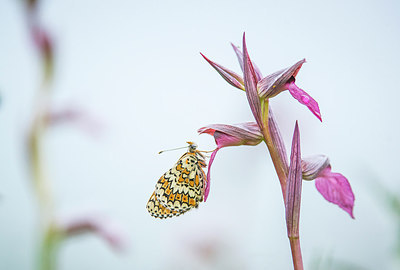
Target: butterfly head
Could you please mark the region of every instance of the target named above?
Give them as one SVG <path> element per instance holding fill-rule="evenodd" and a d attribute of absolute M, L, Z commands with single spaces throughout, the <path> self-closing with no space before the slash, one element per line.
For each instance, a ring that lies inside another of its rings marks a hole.
<path fill-rule="evenodd" d="M 193 142 L 186 142 L 189 144 L 188 149 L 188 151 L 192 153 L 196 152 L 197 146 L 197 144 Z"/>

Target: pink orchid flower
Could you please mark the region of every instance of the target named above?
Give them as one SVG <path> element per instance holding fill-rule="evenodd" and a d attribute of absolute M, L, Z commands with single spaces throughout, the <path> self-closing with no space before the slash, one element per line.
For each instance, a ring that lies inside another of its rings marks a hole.
<path fill-rule="evenodd" d="M 355 197 L 349 182 L 346 177 L 339 173 L 335 173 L 331 171 L 331 166 L 328 157 L 321 155 L 316 155 L 318 156 L 309 157 L 302 160 L 303 180 L 315 180 L 315 185 L 317 189 L 324 198 L 328 201 L 337 205 L 345 211 L 354 219 L 353 211 L 354 205 Z"/>
<path fill-rule="evenodd" d="M 209 125 L 205 127 L 200 128 L 198 131 L 200 134 L 205 133 L 212 135 L 216 141 L 217 147 L 212 153 L 209 161 L 207 175 L 207 183 L 204 197 L 204 201 L 206 201 L 208 197 L 210 189 L 210 169 L 213 162 L 216 154 L 221 148 L 229 146 L 250 145 L 257 145 L 263 140 L 263 136 L 257 124 L 253 122 L 246 122 L 248 123 L 234 124 L 236 125 L 217 124 Z"/>
<path fill-rule="evenodd" d="M 249 89 L 245 87 L 246 75 L 247 77 L 247 83 L 252 85 L 251 102 L 251 106 L 253 113 L 259 113 L 257 106 L 252 103 L 256 102 L 256 95 L 263 99 L 268 99 L 277 95 L 283 91 L 288 90 L 293 97 L 302 104 L 307 106 L 312 113 L 321 121 L 322 121 L 320 110 L 317 102 L 307 93 L 295 84 L 295 79 L 301 67 L 306 62 L 304 58 L 290 67 L 281 70 L 264 77 L 263 78 L 260 71 L 254 63 L 250 59 L 248 54 L 244 35 L 243 40 L 243 54 L 235 45 L 231 44 L 238 58 L 241 67 L 244 74 L 243 78 L 234 72 L 216 63 L 201 54 L 206 60 L 228 83 L 237 88 L 242 90 Z M 247 67 L 248 72 L 245 71 Z"/>
<path fill-rule="evenodd" d="M 256 123 L 247 123 L 239 125 L 210 125 L 199 129 L 199 133 L 206 133 L 214 136 L 217 146 L 211 156 L 207 176 L 208 182 L 205 193 L 205 201 L 208 196 L 210 187 L 210 168 L 219 149 L 227 146 L 250 145 L 257 145 L 263 140 L 267 146 L 280 182 L 285 206 L 287 231 L 291 247 L 294 269 L 303 269 L 299 237 L 299 222 L 302 180 L 315 180 L 316 188 L 326 200 L 337 205 L 345 211 L 353 218 L 354 196 L 348 181 L 342 174 L 331 172 L 331 166 L 327 157 L 323 156 L 301 159 L 299 129 L 296 121 L 292 144 L 290 162 L 289 167 L 285 146 L 276 121 L 273 114 L 268 100 L 285 90 L 289 90 L 290 94 L 302 104 L 306 105 L 317 118 L 322 121 L 318 103 L 309 95 L 295 84 L 295 79 L 305 59 L 299 61 L 292 66 L 264 77 L 258 68 L 251 60 L 247 50 L 245 36 L 243 36 L 243 51 L 241 52 L 236 46 L 232 45 L 237 56 L 243 72 L 243 77 L 203 56 L 210 65 L 230 84 L 239 89 L 244 90 Z"/>
<path fill-rule="evenodd" d="M 261 72 L 258 68 L 250 59 L 248 55 L 245 37 L 243 39 L 243 54 L 236 45 L 231 44 L 237 56 L 240 65 L 244 73 L 244 79 L 232 71 L 210 60 L 201 54 L 213 68 L 229 83 L 233 86 L 242 90 L 247 89 L 246 93 L 253 113 L 259 127 L 258 131 L 262 134 L 260 130 L 264 124 L 261 115 L 261 105 L 258 99 L 268 99 L 275 96 L 286 89 L 296 88 L 294 80 L 305 60 L 299 61 L 292 66 L 274 73 L 263 78 Z M 336 204 L 347 212 L 353 217 L 352 210 L 354 206 L 354 195 L 346 178 L 346 184 L 340 180 L 335 181 L 343 185 L 336 184 L 336 189 L 332 178 L 328 183 L 328 177 L 322 178 L 326 181 L 316 180 L 316 185 L 317 189 L 325 199 L 332 203 Z M 287 177 L 289 170 L 286 149 L 276 121 L 269 105 L 268 118 L 268 128 L 271 140 L 271 143 L 277 154 L 281 170 Z M 308 101 L 308 105 L 311 111 L 320 119 L 319 107 L 315 100 L 309 97 Z M 300 99 L 307 100 L 308 96 L 304 91 L 295 89 L 291 92 L 293 96 L 297 96 Z M 303 179 L 308 180 L 317 179 L 317 174 L 311 179 L 305 174 L 311 172 L 310 168 L 303 168 Z M 221 148 L 218 145 L 219 140 L 216 136 L 217 147 L 210 159 L 210 164 L 214 160 L 216 152 Z M 333 194 L 338 194 L 340 186 L 344 188 L 344 195 L 334 198 Z M 315 162 L 308 160 L 308 164 L 303 160 L 303 166 L 306 164 L 310 165 Z M 214 133 L 201 131 L 200 133 L 207 133 L 214 136 Z M 321 183 L 325 183 L 325 189 L 323 189 Z M 329 165 L 329 159 L 327 164 L 321 170 Z M 347 198 L 353 198 L 352 202 Z M 332 193 L 334 189 L 337 193 Z"/>

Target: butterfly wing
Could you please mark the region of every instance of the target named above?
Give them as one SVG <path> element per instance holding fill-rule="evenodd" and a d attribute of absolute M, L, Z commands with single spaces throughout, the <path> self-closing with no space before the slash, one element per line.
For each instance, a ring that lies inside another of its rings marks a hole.
<path fill-rule="evenodd" d="M 150 214 L 154 217 L 163 219 L 169 217 L 178 216 L 184 213 L 185 212 L 181 211 L 171 210 L 165 207 L 158 201 L 156 197 L 155 192 L 153 192 L 147 204 L 147 209 Z"/>
<path fill-rule="evenodd" d="M 198 157 L 196 153 L 188 152 L 183 155 L 178 161 L 175 166 L 165 173 L 159 180 L 156 185 L 155 194 L 155 198 L 159 205 L 165 208 L 178 213 L 181 214 L 193 208 L 198 207 L 198 204 L 203 201 L 206 177 L 202 169 L 205 165 L 204 161 Z"/>

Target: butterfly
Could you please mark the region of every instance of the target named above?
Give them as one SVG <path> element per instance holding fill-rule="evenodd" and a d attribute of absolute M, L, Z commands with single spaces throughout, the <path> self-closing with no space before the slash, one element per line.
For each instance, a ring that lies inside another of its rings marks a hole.
<path fill-rule="evenodd" d="M 180 157 L 175 166 L 162 175 L 156 184 L 155 189 L 146 206 L 149 213 L 154 217 L 163 219 L 169 217 L 178 216 L 188 211 L 193 208 L 197 208 L 199 203 L 203 201 L 204 193 L 207 182 L 205 174 L 202 168 L 207 166 L 204 157 L 197 148 L 196 144 L 192 142 L 188 142 L 188 151 Z"/>

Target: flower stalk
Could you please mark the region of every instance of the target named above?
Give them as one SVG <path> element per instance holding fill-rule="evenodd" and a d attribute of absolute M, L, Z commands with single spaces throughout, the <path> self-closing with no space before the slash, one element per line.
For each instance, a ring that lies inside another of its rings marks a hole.
<path fill-rule="evenodd" d="M 53 216 L 53 200 L 49 183 L 46 177 L 43 161 L 43 137 L 45 133 L 47 124 L 46 121 L 47 108 L 48 108 L 45 96 L 46 96 L 48 92 L 46 88 L 42 87 L 39 91 L 35 109 L 34 117 L 30 131 L 28 135 L 28 149 L 33 180 L 33 184 L 38 202 L 39 206 L 39 216 L 42 227 L 49 223 Z"/>
<path fill-rule="evenodd" d="M 269 124 L 269 107 L 268 100 L 263 100 L 263 117 L 264 123 L 261 131 L 264 137 L 264 141 L 269 151 L 272 161 L 280 182 L 284 202 L 286 202 L 286 191 L 287 171 L 287 167 L 285 167 L 285 163 L 283 161 L 280 157 L 279 152 L 276 146 L 273 141 L 273 138 L 270 131 Z"/>
<path fill-rule="evenodd" d="M 43 270 L 53 270 L 57 269 L 57 254 L 58 248 L 61 238 L 59 231 L 54 223 L 55 214 L 54 205 L 54 201 L 51 187 L 45 172 L 43 154 L 43 140 L 47 127 L 47 117 L 48 111 L 47 100 L 49 91 L 44 87 L 39 90 L 37 104 L 35 110 L 35 114 L 29 135 L 28 134 L 29 142 L 28 149 L 30 158 L 34 189 L 38 203 L 39 215 L 39 225 L 40 241 L 39 248 L 38 269 Z"/>
<path fill-rule="evenodd" d="M 320 155 L 301 160 L 299 128 L 296 120 L 292 144 L 290 160 L 290 166 L 281 134 L 271 109 L 269 99 L 274 97 L 280 93 L 287 90 L 293 98 L 306 107 L 322 122 L 320 110 L 317 102 L 307 93 L 296 85 L 296 77 L 301 67 L 305 62 L 304 58 L 290 67 L 283 69 L 264 77 L 256 66 L 250 59 L 247 49 L 244 34 L 243 36 L 243 52 L 232 44 L 243 73 L 243 77 L 203 56 L 206 60 L 228 83 L 237 88 L 245 91 L 248 102 L 256 123 L 251 123 L 252 128 L 241 132 L 232 133 L 233 127 L 240 128 L 238 125 L 227 128 L 227 125 L 211 125 L 199 129 L 199 133 L 207 133 L 213 136 L 217 144 L 217 148 L 210 159 L 207 177 L 209 181 L 210 169 L 216 153 L 221 147 L 244 145 L 255 145 L 263 140 L 268 149 L 281 186 L 286 215 L 287 233 L 290 244 L 294 268 L 296 270 L 303 270 L 303 264 L 299 236 L 299 225 L 301 194 L 302 180 L 315 180 L 316 189 L 328 201 L 337 205 L 345 211 L 353 218 L 354 195 L 347 179 L 340 173 L 332 172 L 329 160 L 326 156 Z M 209 190 L 209 184 L 207 190 L 207 197 Z"/>
<path fill-rule="evenodd" d="M 290 244 L 292 257 L 294 269 L 297 270 L 303 270 L 303 263 L 299 237 L 289 237 Z"/>
<path fill-rule="evenodd" d="M 43 152 L 43 140 L 48 124 L 47 117 L 49 113 L 50 87 L 52 79 L 54 63 L 52 40 L 46 30 L 40 25 L 38 17 L 38 1 L 26 1 L 26 14 L 27 24 L 33 42 L 39 54 L 42 67 L 42 80 L 36 95 L 36 99 L 34 105 L 32 121 L 28 135 L 27 149 L 29 157 L 34 191 L 38 202 L 39 235 L 40 239 L 38 259 L 38 269 L 45 270 L 51 270 L 56 269 L 56 238 L 55 228 L 53 224 L 54 216 L 54 204 L 50 184 L 46 176 L 44 165 Z"/>

